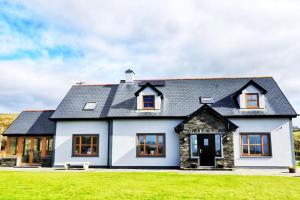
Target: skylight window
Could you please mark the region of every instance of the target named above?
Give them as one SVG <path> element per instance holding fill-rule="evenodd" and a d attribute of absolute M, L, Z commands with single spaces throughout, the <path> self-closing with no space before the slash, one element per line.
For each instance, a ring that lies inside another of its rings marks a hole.
<path fill-rule="evenodd" d="M 200 103 L 203 104 L 212 104 L 213 102 L 213 98 L 211 97 L 200 97 Z"/>
<path fill-rule="evenodd" d="M 84 107 L 83 110 L 94 110 L 96 108 L 97 104 L 96 102 L 87 102 Z"/>

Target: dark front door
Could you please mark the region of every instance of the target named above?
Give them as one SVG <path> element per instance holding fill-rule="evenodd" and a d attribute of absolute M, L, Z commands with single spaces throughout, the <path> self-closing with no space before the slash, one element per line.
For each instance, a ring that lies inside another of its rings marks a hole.
<path fill-rule="evenodd" d="M 215 164 L 215 135 L 213 134 L 199 134 L 198 137 L 198 142 L 199 148 L 198 146 L 200 157 L 200 166 L 214 166 Z"/>

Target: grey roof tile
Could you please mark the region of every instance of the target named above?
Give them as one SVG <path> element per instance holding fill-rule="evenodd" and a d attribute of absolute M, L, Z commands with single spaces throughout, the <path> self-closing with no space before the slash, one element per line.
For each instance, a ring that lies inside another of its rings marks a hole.
<path fill-rule="evenodd" d="M 55 122 L 50 120 L 49 118 L 50 118 L 54 111 L 23 111 L 14 121 L 11 125 L 4 133 L 4 135 L 44 135 L 55 134 L 56 124 Z"/>
<path fill-rule="evenodd" d="M 73 86 L 55 112 L 52 117 L 53 119 L 76 118 L 102 118 L 111 117 L 111 118 L 124 117 L 185 117 L 201 107 L 198 97 L 213 97 L 214 103 L 211 105 L 216 111 L 225 116 L 281 116 L 292 116 L 296 115 L 294 110 L 277 85 L 273 78 L 269 77 L 263 78 L 240 78 L 206 79 L 190 79 L 150 80 L 153 81 L 162 81 L 165 83 L 155 86 L 164 96 L 160 112 L 136 112 L 136 101 L 135 92 L 148 80 L 136 80 L 133 84 L 121 83 L 117 85 Z M 263 111 L 243 111 L 237 107 L 233 97 L 237 91 L 250 81 L 251 79 L 268 91 L 265 95 L 266 107 Z M 87 101 L 95 101 L 98 103 L 97 108 L 93 111 L 83 111 L 82 108 Z"/>

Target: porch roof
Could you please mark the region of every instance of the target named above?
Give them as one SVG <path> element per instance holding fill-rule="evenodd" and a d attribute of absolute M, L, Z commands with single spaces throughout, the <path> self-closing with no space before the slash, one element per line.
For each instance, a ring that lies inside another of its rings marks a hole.
<path fill-rule="evenodd" d="M 215 117 L 217 118 L 226 124 L 227 124 L 227 129 L 230 130 L 235 130 L 239 127 L 225 117 L 219 113 L 214 109 L 210 106 L 206 104 L 204 104 L 197 110 L 186 117 L 184 121 L 183 121 L 175 127 L 175 130 L 177 133 L 183 130 L 184 125 L 201 112 L 206 109 L 209 112 Z"/>
<path fill-rule="evenodd" d="M 55 133 L 56 123 L 48 118 L 52 115 L 54 111 L 52 110 L 43 110 L 41 111 L 23 111 L 14 121 L 11 125 L 11 126 L 2 134 L 7 136 L 12 135 L 54 135 Z"/>

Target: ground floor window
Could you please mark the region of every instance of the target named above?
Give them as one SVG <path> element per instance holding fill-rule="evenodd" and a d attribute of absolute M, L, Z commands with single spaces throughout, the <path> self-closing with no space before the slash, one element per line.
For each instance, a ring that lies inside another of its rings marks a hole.
<path fill-rule="evenodd" d="M 72 155 L 75 156 L 79 157 L 92 156 L 98 156 L 99 144 L 99 135 L 95 134 L 89 135 L 84 135 L 74 134 L 73 136 L 73 140 Z"/>
<path fill-rule="evenodd" d="M 270 134 L 268 133 L 243 133 L 241 135 L 241 146 L 242 156 L 270 156 L 271 154 L 271 149 Z"/>
<path fill-rule="evenodd" d="M 201 134 L 191 134 L 190 137 L 190 141 L 191 157 L 197 158 L 198 156 L 199 158 L 199 151 L 198 140 L 198 136 Z M 221 157 L 222 155 L 222 145 L 221 134 L 214 134 L 215 136 L 215 156 L 217 157 Z"/>
<path fill-rule="evenodd" d="M 137 157 L 164 157 L 165 155 L 165 134 L 137 134 Z"/>
<path fill-rule="evenodd" d="M 53 150 L 53 146 L 54 140 L 53 138 L 46 138 L 46 155 L 52 155 Z"/>
<path fill-rule="evenodd" d="M 7 152 L 11 155 L 16 155 L 17 153 L 17 137 L 8 137 L 9 152 Z"/>

